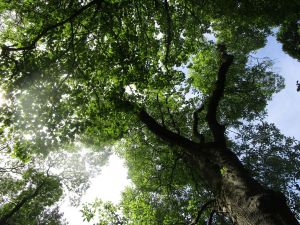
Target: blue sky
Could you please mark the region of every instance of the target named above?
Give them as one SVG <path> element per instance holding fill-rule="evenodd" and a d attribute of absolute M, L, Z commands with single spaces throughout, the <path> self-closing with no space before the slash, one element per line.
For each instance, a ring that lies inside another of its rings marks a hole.
<path fill-rule="evenodd" d="M 262 49 L 257 52 L 256 56 L 261 57 L 268 57 L 274 61 L 274 70 L 280 74 L 285 78 L 285 89 L 278 93 L 274 95 L 272 101 L 268 105 L 268 122 L 274 123 L 285 135 L 292 136 L 299 140 L 300 140 L 300 134 L 299 130 L 300 120 L 300 92 L 296 92 L 296 81 L 299 80 L 300 82 L 300 62 L 292 58 L 288 55 L 282 51 L 282 45 L 276 41 L 276 37 L 269 37 L 266 47 Z"/>

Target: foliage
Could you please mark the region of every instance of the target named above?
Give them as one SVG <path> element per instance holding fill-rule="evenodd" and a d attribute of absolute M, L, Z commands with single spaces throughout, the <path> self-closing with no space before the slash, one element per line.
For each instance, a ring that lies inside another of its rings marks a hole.
<path fill-rule="evenodd" d="M 235 55 L 235 61 L 230 70 L 227 76 L 227 82 L 224 95 L 225 96 L 220 105 L 219 110 L 222 114 L 221 118 L 224 123 L 228 125 L 233 125 L 240 119 L 251 121 L 259 117 L 263 118 L 265 115 L 265 108 L 268 102 L 271 98 L 273 94 L 279 92 L 284 86 L 284 79 L 279 75 L 272 71 L 272 62 L 267 59 L 257 59 L 247 55 Z M 214 86 L 214 82 L 220 62 L 219 58 L 214 56 L 218 55 L 218 51 L 215 46 L 211 44 L 202 50 L 193 58 L 193 62 L 190 66 L 191 71 L 190 76 L 193 80 L 193 85 L 201 91 L 204 99 L 208 99 Z"/>
<path fill-rule="evenodd" d="M 23 172 L 22 176 L 18 179 L 13 178 L 11 175 L 6 174 L 2 174 L 1 183 L 1 192 L 2 202 L 0 210 L 0 218 L 1 224 L 36 224 L 37 220 L 41 221 L 45 220 L 47 215 L 46 213 L 47 207 L 51 206 L 58 201 L 62 194 L 61 186 L 58 178 L 53 176 L 49 176 L 41 173 L 30 168 L 28 168 Z M 58 224 L 62 216 L 57 216 L 54 222 Z M 48 210 L 50 214 L 55 214 L 55 211 Z"/>
<path fill-rule="evenodd" d="M 205 181 L 213 178 L 202 178 L 196 170 L 198 163 L 181 146 L 168 142 L 164 136 L 167 131 L 197 143 L 213 143 L 215 136 L 208 121 L 210 106 L 217 102 L 215 119 L 227 128 L 224 136 L 227 143 L 240 158 L 253 176 L 270 188 L 284 192 L 289 198 L 290 205 L 299 218 L 299 173 L 299 143 L 281 134 L 274 125 L 256 122 L 265 120 L 266 114 L 265 108 L 273 94 L 279 92 L 284 86 L 283 78 L 272 71 L 272 62 L 268 59 L 254 59 L 251 54 L 265 45 L 267 37 L 275 26 L 281 26 L 278 36 L 285 51 L 297 59 L 299 28 L 297 19 L 300 7 L 299 1 L 269 0 L 242 1 L 149 0 L 139 1 L 100 0 L 82 1 L 65 0 L 57 1 L 12 0 L 0 3 L 1 34 L 0 81 L 6 103 L 1 105 L 0 124 L 1 144 L 9 156 L 20 159 L 23 168 L 19 179 L 9 175 L 3 177 L 1 198 L 6 201 L 1 208 L 0 215 L 5 215 L 13 205 L 34 194 L 42 184 L 39 194 L 23 205 L 11 219 L 11 223 L 29 224 L 41 217 L 50 224 L 61 216 L 56 209 L 46 208 L 55 203 L 62 194 L 61 184 L 80 194 L 88 187 L 88 175 L 100 169 L 109 155 L 110 147 L 115 145 L 119 154 L 126 159 L 130 177 L 135 185 L 124 192 L 122 201 L 119 206 L 97 200 L 93 204 L 84 206 L 83 213 L 87 221 L 94 219 L 97 211 L 99 224 L 177 224 L 190 223 L 195 218 L 200 206 L 214 197 L 213 187 L 209 187 Z M 213 99 L 220 69 L 230 55 L 234 55 L 234 60 L 226 75 L 220 101 Z M 162 135 L 153 134 L 141 117 L 141 112 L 147 113 L 159 126 Z M 62 170 L 56 175 L 27 166 L 36 160 L 41 165 L 53 165 Z M 79 143 L 96 151 L 83 157 L 77 151 Z M 206 221 L 210 213 L 206 212 L 199 217 L 200 222 Z M 227 168 L 220 166 L 219 172 L 224 178 Z M 239 134 L 234 138 L 229 134 L 232 129 Z M 88 160 L 92 169 L 85 171 Z M 182 71 L 182 67 L 188 65 L 188 71 Z M 207 159 L 213 164 L 215 159 Z"/>
<path fill-rule="evenodd" d="M 233 147 L 244 163 L 245 166 L 251 171 L 252 175 L 273 190 L 284 192 L 287 197 L 289 202 L 299 219 L 299 207 L 300 201 L 299 190 L 300 173 L 298 172 L 300 168 L 300 164 L 299 160 L 300 156 L 299 152 L 300 142 L 290 137 L 286 137 L 276 128 L 274 124 L 269 124 L 265 122 L 260 123 L 255 125 L 251 124 L 246 125 L 239 130 L 239 134 L 235 136 L 235 143 Z"/>
<path fill-rule="evenodd" d="M 85 220 L 89 222 L 94 220 L 97 219 L 98 222 L 95 224 L 100 225 L 126 224 L 126 218 L 120 214 L 121 210 L 120 206 L 115 206 L 113 203 L 109 202 L 104 202 L 98 199 L 96 199 L 93 203 L 87 204 L 84 205 L 81 211 Z M 97 214 L 97 218 L 94 217 L 96 217 Z"/>
<path fill-rule="evenodd" d="M 279 31 L 277 35 L 277 40 L 281 42 L 283 45 L 282 47 L 284 51 L 292 57 L 298 60 L 299 61 L 300 60 L 300 56 L 299 52 L 300 48 L 300 41 L 299 43 L 300 35 L 300 34 L 299 13 L 298 15 L 288 18 L 281 26 Z"/>

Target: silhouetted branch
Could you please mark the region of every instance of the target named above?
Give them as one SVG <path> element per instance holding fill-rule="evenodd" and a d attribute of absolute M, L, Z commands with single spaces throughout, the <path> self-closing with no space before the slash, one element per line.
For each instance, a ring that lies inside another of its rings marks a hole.
<path fill-rule="evenodd" d="M 9 172 L 14 173 L 20 173 L 20 171 L 19 170 L 25 167 L 24 165 L 17 163 L 16 164 L 10 167 L 0 167 L 0 173 L 11 173 Z"/>
<path fill-rule="evenodd" d="M 202 214 L 206 209 L 210 207 L 211 204 L 215 202 L 215 199 L 214 199 L 212 200 L 211 200 L 205 203 L 200 209 L 197 214 L 197 217 L 194 219 L 193 220 L 190 224 L 189 222 L 189 225 L 196 225 L 198 222 Z"/>
<path fill-rule="evenodd" d="M 190 150 L 188 152 L 200 155 L 199 154 L 203 156 L 203 157 L 207 157 L 209 156 L 205 154 L 210 152 L 210 149 L 216 147 L 215 143 L 211 142 L 205 143 L 197 143 L 191 140 L 164 127 L 160 124 L 142 108 L 129 101 L 119 99 L 118 104 L 120 108 L 124 107 L 124 110 L 131 110 L 136 113 L 136 114 L 141 122 L 146 125 L 147 128 L 154 134 L 158 137 L 162 139 L 170 144 Z"/>
<path fill-rule="evenodd" d="M 208 101 L 208 104 L 206 118 L 209 127 L 213 135 L 214 139 L 215 142 L 224 146 L 226 145 L 225 136 L 224 134 L 225 130 L 225 126 L 220 124 L 217 120 L 217 109 L 222 98 L 224 94 L 225 85 L 226 79 L 226 75 L 228 71 L 230 66 L 233 62 L 233 56 L 226 53 L 226 51 L 225 47 L 220 45 L 219 48 L 221 55 L 222 59 L 222 63 L 219 69 L 216 83 L 213 92 Z"/>
<path fill-rule="evenodd" d="M 212 225 L 213 217 L 216 212 L 216 210 L 212 210 L 212 212 L 210 214 L 209 219 L 207 225 Z"/>
<path fill-rule="evenodd" d="M 169 130 L 161 125 L 157 123 L 157 121 L 148 114 L 145 110 L 141 109 L 138 115 L 140 119 L 148 128 L 151 131 L 159 137 L 172 144 L 178 145 L 178 146 L 186 148 L 191 148 L 196 149 L 200 147 L 198 144 L 184 137 Z"/>

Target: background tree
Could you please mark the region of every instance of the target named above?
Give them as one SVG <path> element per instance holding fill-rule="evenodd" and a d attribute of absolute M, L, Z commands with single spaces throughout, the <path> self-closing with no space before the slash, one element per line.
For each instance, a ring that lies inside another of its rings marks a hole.
<path fill-rule="evenodd" d="M 1 157 L 0 170 L 0 224 L 6 225 L 13 224 L 65 224 L 62 217 L 63 214 L 58 211 L 56 205 L 62 193 L 60 178 L 49 174 L 49 170 L 41 172 L 42 168 L 36 168 L 32 162 L 27 156 L 27 154 L 21 154 L 23 150 L 18 150 L 19 145 L 17 144 L 13 145 L 13 143 L 6 139 L 9 137 L 6 129 L 3 135 L 7 142 L 1 142 L 1 148 L 0 153 Z M 8 148 L 9 144 L 13 146 L 13 150 Z M 52 221 L 51 223 L 46 223 L 47 220 Z"/>
<path fill-rule="evenodd" d="M 37 220 L 42 222 L 43 218 L 43 211 L 47 210 L 46 206 L 50 206 L 57 202 L 60 197 L 62 193 L 60 186 L 59 180 L 57 178 L 45 175 L 37 172 L 31 169 L 27 169 L 22 176 L 22 179 L 17 180 L 6 178 L 2 179 L 1 185 L 3 189 L 2 194 L 3 201 L 1 205 L 0 212 L 0 224 L 6 225 L 11 224 L 37 224 Z M 56 221 L 55 219 L 55 224 L 60 224 L 60 216 L 58 216 Z"/>

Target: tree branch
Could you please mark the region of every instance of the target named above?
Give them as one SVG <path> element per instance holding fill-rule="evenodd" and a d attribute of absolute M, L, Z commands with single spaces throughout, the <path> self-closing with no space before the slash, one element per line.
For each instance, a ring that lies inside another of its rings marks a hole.
<path fill-rule="evenodd" d="M 229 68 L 233 61 L 233 56 L 227 54 L 225 48 L 220 46 L 220 50 L 222 59 L 222 63 L 219 69 L 214 91 L 213 92 L 209 99 L 208 104 L 206 119 L 208 123 L 208 125 L 213 135 L 214 139 L 215 142 L 224 146 L 226 146 L 226 142 L 224 133 L 225 129 L 224 125 L 221 125 L 217 120 L 217 109 L 221 99 L 223 97 L 224 93 L 226 79 L 226 75 L 229 69 Z"/>
<path fill-rule="evenodd" d="M 81 8 L 73 13 L 71 16 L 55 24 L 50 25 L 44 28 L 33 40 L 28 46 L 17 48 L 5 46 L 2 47 L 4 53 L 5 50 L 7 52 L 14 51 L 31 50 L 35 48 L 38 41 L 50 31 L 55 29 L 67 23 L 72 21 L 86 10 L 92 6 L 98 4 L 102 4 L 100 3 L 104 0 L 93 0 L 86 5 Z"/>
<path fill-rule="evenodd" d="M 215 202 L 215 199 L 214 199 L 212 200 L 211 200 L 205 203 L 200 209 L 197 214 L 197 217 L 194 219 L 193 220 L 190 224 L 189 222 L 189 225 L 196 225 L 198 222 L 202 213 L 213 203 Z"/>
<path fill-rule="evenodd" d="M 213 217 L 216 212 L 216 210 L 212 210 L 210 214 L 209 219 L 207 225 L 212 225 Z"/>
<path fill-rule="evenodd" d="M 138 114 L 139 118 L 148 128 L 151 131 L 156 135 L 169 143 L 174 144 L 187 149 L 199 149 L 200 145 L 184 137 L 169 130 L 161 125 L 157 123 L 157 121 L 148 114 L 145 110 L 141 109 Z"/>
<path fill-rule="evenodd" d="M 161 125 L 144 110 L 139 108 L 136 112 L 141 122 L 145 124 L 150 131 L 159 138 L 163 139 L 165 141 L 170 144 L 183 148 L 185 152 L 188 157 L 184 157 L 188 164 L 193 164 L 194 168 L 198 168 L 197 172 L 204 181 L 207 177 L 214 178 L 210 179 L 210 183 L 213 183 L 213 187 L 219 187 L 220 183 L 220 177 L 219 179 L 220 173 L 220 168 L 211 161 L 212 156 L 211 153 L 213 148 L 214 150 L 217 144 L 213 142 L 203 143 L 197 143 L 190 140 L 186 138 L 179 134 L 173 132 L 169 130 Z M 194 159 L 197 158 L 197 160 Z"/>

